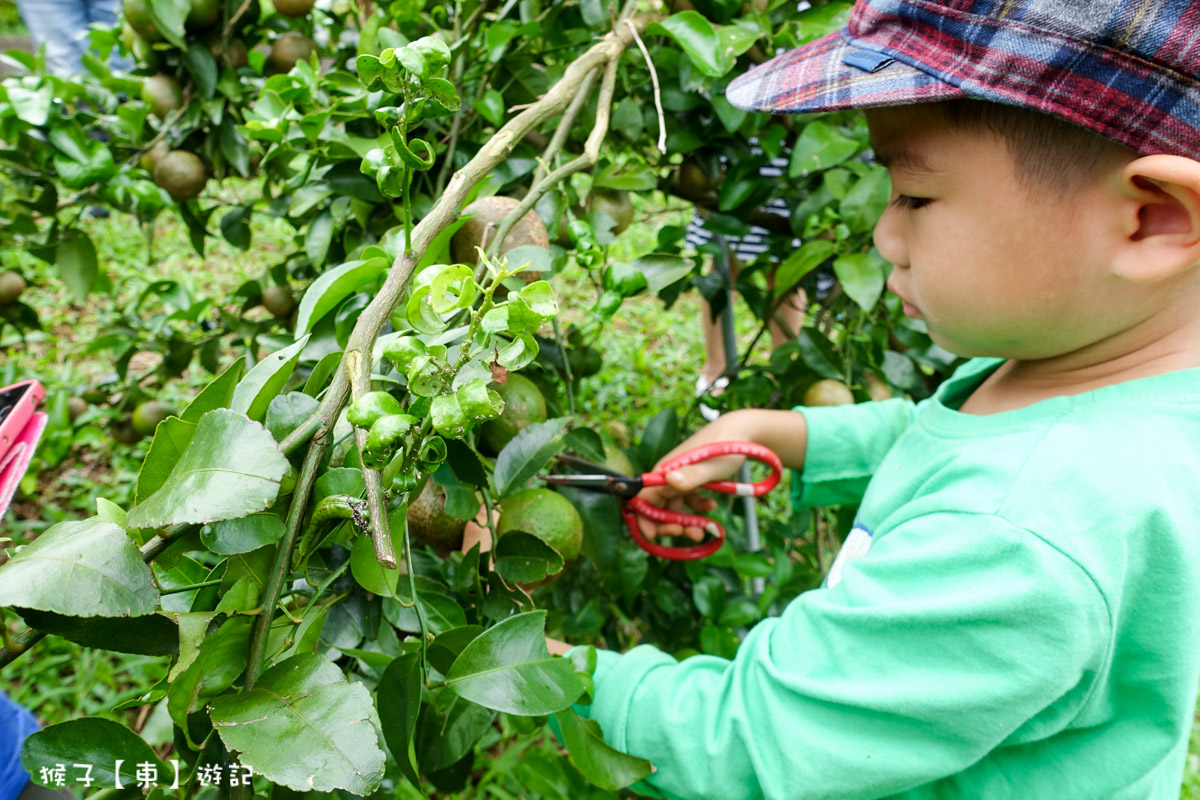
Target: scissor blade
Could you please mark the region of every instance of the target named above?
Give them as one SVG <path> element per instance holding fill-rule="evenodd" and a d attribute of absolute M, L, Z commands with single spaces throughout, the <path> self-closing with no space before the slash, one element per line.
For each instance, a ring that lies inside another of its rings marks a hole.
<path fill-rule="evenodd" d="M 546 475 L 537 477 L 545 482 L 556 485 L 572 486 L 619 495 L 623 497 L 633 497 L 642 489 L 642 480 L 623 476 L 619 478 L 607 475 Z"/>
<path fill-rule="evenodd" d="M 603 465 L 595 463 L 579 457 L 560 453 L 555 457 L 561 462 L 583 471 L 588 472 L 611 476 L 616 478 L 627 479 L 629 476 L 611 469 Z"/>

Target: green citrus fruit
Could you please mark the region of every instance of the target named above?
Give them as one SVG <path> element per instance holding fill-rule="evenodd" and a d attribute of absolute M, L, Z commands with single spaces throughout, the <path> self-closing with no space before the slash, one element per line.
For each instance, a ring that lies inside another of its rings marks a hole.
<path fill-rule="evenodd" d="M 181 201 L 199 196 L 207 182 L 207 173 L 202 161 L 195 154 L 182 150 L 173 150 L 162 157 L 156 165 L 153 174 L 153 179 L 156 184 L 163 188 L 177 201 Z"/>
<path fill-rule="evenodd" d="M 186 21 L 187 28 L 198 29 L 206 28 L 216 22 L 221 12 L 223 4 L 220 0 L 190 0 L 190 6 Z"/>
<path fill-rule="evenodd" d="M 289 32 L 277 37 L 272 44 L 269 58 L 272 66 L 277 72 L 284 73 L 290 72 L 297 62 L 303 60 L 307 61 L 312 53 L 316 52 L 317 48 L 313 40 L 299 33 Z"/>
<path fill-rule="evenodd" d="M 604 445 L 605 458 L 603 464 L 609 469 L 630 476 L 635 475 L 633 464 L 625 453 L 619 448 L 606 442 Z"/>
<path fill-rule="evenodd" d="M 444 558 L 451 552 L 460 548 L 462 544 L 463 532 L 467 522 L 447 514 L 445 510 L 447 496 L 444 488 L 430 479 L 426 483 L 419 495 L 409 503 L 407 514 L 409 530 L 415 539 L 429 545 Z"/>
<path fill-rule="evenodd" d="M 476 248 L 488 249 L 488 244 L 497 231 L 494 227 L 489 228 L 515 209 L 520 203 L 519 199 L 497 195 L 478 199 L 464 208 L 462 215 L 473 214 L 454 235 L 451 242 L 452 256 L 456 263 L 475 264 L 479 258 Z M 544 248 L 549 247 L 549 237 L 546 227 L 535 211 L 530 210 L 509 231 L 497 252 L 501 255 L 517 247 L 531 245 Z M 528 282 L 538 279 L 542 273 L 527 270 L 519 274 Z"/>
<path fill-rule="evenodd" d="M 597 374 L 602 367 L 603 359 L 599 351 L 589 346 L 578 349 L 570 350 L 567 355 L 573 378 L 587 377 Z"/>
<path fill-rule="evenodd" d="M 182 107 L 183 103 L 183 96 L 182 89 L 179 83 L 174 77 L 163 74 L 158 74 L 144 79 L 142 86 L 142 99 L 159 119 L 165 119 L 168 115 Z"/>
<path fill-rule="evenodd" d="M 310 12 L 314 5 L 314 0 L 274 0 L 274 5 L 276 12 L 286 17 L 295 18 L 307 16 Z"/>
<path fill-rule="evenodd" d="M 289 288 L 285 286 L 273 285 L 265 288 L 262 293 L 263 306 L 274 316 L 279 319 L 287 318 L 293 311 L 296 305 L 295 300 Z"/>
<path fill-rule="evenodd" d="M 152 174 L 159 161 L 170 152 L 170 148 L 166 141 L 160 139 L 148 150 L 142 155 L 139 162 L 143 169 Z"/>
<path fill-rule="evenodd" d="M 689 160 L 682 164 L 674 177 L 675 190 L 681 197 L 698 201 L 711 200 L 715 195 L 719 181 L 712 178 L 699 163 Z"/>
<path fill-rule="evenodd" d="M 162 37 L 150 15 L 148 5 L 148 0 L 123 0 L 123 8 L 125 20 L 133 30 L 146 40 L 150 42 L 159 41 Z"/>
<path fill-rule="evenodd" d="M 865 384 L 867 392 L 873 401 L 880 401 L 890 399 L 893 395 L 892 389 L 888 382 L 875 373 L 869 371 L 865 373 Z"/>
<path fill-rule="evenodd" d="M 530 424 L 545 421 L 547 417 L 547 409 L 544 396 L 534 383 L 520 374 L 510 373 L 507 377 L 507 383 L 495 385 L 495 389 L 504 401 L 505 405 L 501 416 L 484 424 L 481 429 L 483 443 L 493 452 L 498 453 L 522 430 Z"/>
<path fill-rule="evenodd" d="M 25 279 L 18 273 L 11 271 L 0 273 L 0 306 L 17 301 L 27 287 Z"/>
<path fill-rule="evenodd" d="M 134 429 L 130 418 L 127 416 L 113 423 L 110 429 L 111 436 L 117 443 L 128 445 L 136 444 L 144 437 Z"/>
<path fill-rule="evenodd" d="M 159 423 L 173 414 L 172 406 L 159 401 L 146 401 L 138 405 L 133 412 L 131 419 L 132 428 L 141 436 L 152 436 Z"/>
<path fill-rule="evenodd" d="M 68 411 L 69 419 L 72 424 L 84 413 L 88 410 L 89 406 L 87 401 L 80 397 L 71 397 L 68 401 Z"/>
<path fill-rule="evenodd" d="M 810 406 L 834 406 L 854 403 L 854 398 L 849 388 L 842 382 L 830 379 L 823 379 L 813 384 L 805 393 L 802 400 L 803 405 Z"/>
<path fill-rule="evenodd" d="M 530 488 L 518 492 L 504 500 L 497 531 L 501 537 L 509 531 L 520 530 L 539 538 L 562 556 L 565 565 L 577 559 L 581 548 L 583 532 L 582 520 L 572 503 L 556 492 L 543 488 Z"/>
<path fill-rule="evenodd" d="M 627 192 L 600 189 L 593 191 L 591 199 L 591 210 L 605 213 L 615 221 L 615 225 L 611 231 L 615 234 L 619 234 L 628 228 L 634 217 L 634 209 Z"/>

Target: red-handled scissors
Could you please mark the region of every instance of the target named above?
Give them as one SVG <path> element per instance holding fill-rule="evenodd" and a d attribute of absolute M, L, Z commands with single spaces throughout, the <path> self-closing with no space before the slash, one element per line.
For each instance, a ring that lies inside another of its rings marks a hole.
<path fill-rule="evenodd" d="M 673 560 L 694 560 L 704 558 L 716 552 L 725 541 L 725 531 L 720 524 L 706 517 L 664 509 L 650 504 L 636 496 L 643 488 L 666 485 L 665 475 L 673 470 L 713 458 L 730 455 L 739 455 L 767 464 L 772 473 L 756 484 L 725 480 L 707 483 L 700 487 L 721 493 L 756 497 L 764 495 L 780 483 L 782 466 L 777 454 L 758 443 L 743 441 L 726 441 L 708 444 L 686 451 L 664 463 L 658 471 L 644 473 L 638 477 L 628 476 L 582 459 L 560 454 L 559 459 L 578 468 L 590 470 L 596 474 L 539 476 L 550 484 L 572 486 L 619 495 L 625 500 L 622 510 L 628 529 L 638 545 L 651 554 Z M 642 535 L 637 523 L 637 514 L 659 522 L 703 529 L 712 537 L 699 545 L 676 547 L 650 542 Z"/>

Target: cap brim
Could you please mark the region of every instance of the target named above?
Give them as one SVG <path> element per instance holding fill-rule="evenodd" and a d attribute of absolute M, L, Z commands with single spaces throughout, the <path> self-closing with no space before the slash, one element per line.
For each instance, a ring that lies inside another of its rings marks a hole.
<path fill-rule="evenodd" d="M 845 39 L 842 31 L 838 31 L 780 55 L 754 68 L 731 82 L 726 92 L 726 99 L 734 106 L 747 111 L 774 113 L 812 113 L 854 108 L 893 106 L 966 97 L 968 93 L 919 69 Z M 848 57 L 859 66 L 846 62 Z"/>

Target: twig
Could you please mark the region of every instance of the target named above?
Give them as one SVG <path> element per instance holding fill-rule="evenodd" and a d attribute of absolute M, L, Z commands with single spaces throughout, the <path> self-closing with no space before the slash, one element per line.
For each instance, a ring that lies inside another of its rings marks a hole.
<path fill-rule="evenodd" d="M 284 581 L 290 569 L 291 552 L 295 544 L 316 475 L 327 446 L 327 438 L 321 437 L 311 443 L 298 477 L 287 521 L 286 531 L 279 543 L 272 569 L 263 593 L 262 603 L 264 610 L 255 620 L 251 634 L 245 678 L 244 691 L 251 691 L 261 671 L 274 610 L 280 596 Z"/>
<path fill-rule="evenodd" d="M 531 184 L 536 185 L 544 178 L 547 171 L 552 168 L 552 164 L 565 142 L 581 109 L 590 96 L 592 88 L 599 74 L 599 69 L 590 71 L 584 78 L 577 93 L 563 114 L 557 127 L 542 155 Z"/>
<path fill-rule="evenodd" d="M 571 368 L 564 345 L 559 323 L 557 318 L 552 318 L 552 324 L 556 342 L 563 360 L 564 373 L 566 378 L 565 387 L 567 395 L 569 415 L 574 418 L 576 413 L 575 409 L 574 394 L 572 387 L 573 377 Z"/>
<path fill-rule="evenodd" d="M 607 63 L 599 95 L 595 125 L 585 144 L 584 153 L 565 165 L 551 172 L 531 189 L 516 207 L 499 222 L 496 233 L 488 245 L 488 256 L 494 256 L 511 229 L 551 187 L 558 184 L 571 174 L 594 166 L 599 160 L 600 149 L 608 130 L 619 57 L 615 57 Z"/>
<path fill-rule="evenodd" d="M 632 28 L 632 24 L 627 18 L 625 22 L 631 26 L 633 38 L 642 53 L 652 78 L 655 103 L 658 116 L 659 130 L 659 137 L 657 147 L 662 154 L 666 155 L 665 115 L 661 101 L 661 95 L 656 70 L 649 54 L 636 29 Z"/>

